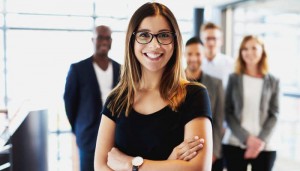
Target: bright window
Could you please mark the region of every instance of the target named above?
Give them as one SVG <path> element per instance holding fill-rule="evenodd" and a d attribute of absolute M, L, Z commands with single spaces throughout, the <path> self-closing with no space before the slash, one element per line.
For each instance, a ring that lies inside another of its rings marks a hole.
<path fill-rule="evenodd" d="M 3 12 L 3 0 L 0 0 L 0 13 Z"/>
<path fill-rule="evenodd" d="M 8 12 L 21 13 L 25 13 L 46 14 L 52 14 L 73 15 L 92 15 L 93 9 L 93 1 L 91 0 L 62 0 L 64 1 L 58 0 L 48 0 L 44 1 L 36 0 L 6 0 L 7 2 L 7 10 Z"/>
<path fill-rule="evenodd" d="M 92 24 L 92 18 L 88 17 L 77 17 L 61 16 L 57 16 L 37 15 L 30 15 L 12 14 L 8 14 L 7 17 L 7 25 L 8 27 L 29 28 L 33 28 L 38 29 L 36 28 L 47 29 L 73 29 L 77 30 L 82 29 L 89 30 L 87 29 L 92 29 L 93 25 Z"/>
<path fill-rule="evenodd" d="M 3 27 L 3 16 L 4 15 L 0 14 L 0 27 Z M 1 4 L 1 0 L 0 2 Z M 4 39 L 0 39 L 2 40 Z M 3 42 L 4 41 L 2 41 L 2 42 Z"/>
<path fill-rule="evenodd" d="M 43 31 L 23 30 L 8 30 L 7 35 L 8 77 L 8 93 L 11 101 L 26 99 L 30 99 L 40 103 L 45 104 L 48 108 L 48 120 L 49 131 L 55 134 L 49 134 L 48 140 L 50 145 L 48 150 L 49 158 L 49 170 L 64 170 L 72 166 L 72 152 L 70 128 L 69 123 L 66 116 L 62 98 L 66 77 L 70 64 L 91 56 L 93 52 L 93 47 L 91 40 L 92 32 Z M 58 131 L 61 133 L 56 133 Z"/>
<path fill-rule="evenodd" d="M 52 31 L 41 31 L 19 30 L 8 30 L 7 33 L 8 81 L 8 93 L 11 99 L 18 99 L 22 98 L 39 99 L 47 103 L 57 102 L 55 101 L 61 98 L 63 90 L 65 79 L 69 66 L 73 62 L 88 57 L 92 54 L 91 32 L 74 32 Z"/>
<path fill-rule="evenodd" d="M 5 106 L 4 98 L 5 96 L 5 88 L 4 71 L 4 62 L 3 58 L 1 59 L 0 60 L 0 108 L 4 108 Z M 3 51 L 4 47 L 3 46 L 3 33 L 1 29 L 0 32 L 0 50 L 1 48 L 0 52 L 1 54 L 0 56 L 3 56 L 4 52 Z"/>

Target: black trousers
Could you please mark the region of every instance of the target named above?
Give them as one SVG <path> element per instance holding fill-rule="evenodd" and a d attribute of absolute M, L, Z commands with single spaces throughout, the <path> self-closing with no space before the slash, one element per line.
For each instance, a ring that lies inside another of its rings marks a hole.
<path fill-rule="evenodd" d="M 224 158 L 220 158 L 216 160 L 215 161 L 212 166 L 212 171 L 223 171 L 224 166 L 223 159 Z"/>
<path fill-rule="evenodd" d="M 252 167 L 252 171 L 272 171 L 276 157 L 276 151 L 263 151 L 259 154 L 257 158 L 253 159 L 244 159 L 245 148 L 244 150 L 239 147 L 228 145 L 223 145 L 224 157 L 226 163 L 227 169 L 227 171 L 246 171 L 247 169 L 247 165 L 250 163 Z"/>

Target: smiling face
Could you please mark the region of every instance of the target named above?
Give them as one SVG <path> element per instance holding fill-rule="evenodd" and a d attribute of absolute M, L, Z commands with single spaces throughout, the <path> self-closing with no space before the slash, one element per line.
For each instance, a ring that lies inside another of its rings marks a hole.
<path fill-rule="evenodd" d="M 154 15 L 156 16 L 150 16 L 143 19 L 136 32 L 139 33 L 145 33 L 145 34 L 138 35 L 141 36 L 150 35 L 146 33 L 151 33 L 151 34 L 158 36 L 154 36 L 152 40 L 147 44 L 142 44 L 136 41 L 135 39 L 134 46 L 134 52 L 137 59 L 140 62 L 142 71 L 145 72 L 145 71 L 158 72 L 163 72 L 164 69 L 166 65 L 172 56 L 174 49 L 174 41 L 172 41 L 172 43 L 165 45 L 159 43 L 158 41 L 158 37 L 162 40 L 167 35 L 162 33 L 170 33 L 171 29 L 167 21 L 163 16 L 159 15 Z M 174 40 L 174 37 L 171 38 Z M 137 37 L 134 38 L 137 39 Z"/>
<path fill-rule="evenodd" d="M 185 55 L 187 63 L 187 69 L 193 72 L 199 71 L 202 62 L 202 58 L 204 54 L 200 43 L 192 43 L 194 44 L 187 45 L 185 49 Z"/>
<path fill-rule="evenodd" d="M 245 43 L 241 51 L 242 58 L 244 62 L 245 62 L 247 66 L 256 66 L 261 61 L 263 52 L 263 48 L 261 44 L 259 44 L 256 40 L 252 39 L 251 39 L 246 42 Z"/>
<path fill-rule="evenodd" d="M 95 48 L 95 53 L 100 56 L 107 56 L 109 51 L 111 48 L 112 39 L 111 36 L 111 31 L 109 27 L 103 26 L 99 26 L 95 29 L 94 33 L 95 31 L 94 35 L 93 40 Z"/>

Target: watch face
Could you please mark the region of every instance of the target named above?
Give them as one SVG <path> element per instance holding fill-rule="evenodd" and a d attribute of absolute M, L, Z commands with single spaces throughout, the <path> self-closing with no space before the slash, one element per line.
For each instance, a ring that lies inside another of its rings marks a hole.
<path fill-rule="evenodd" d="M 137 157 L 135 157 L 132 161 L 132 165 L 135 166 L 141 166 L 143 163 L 143 158 L 139 156 Z"/>

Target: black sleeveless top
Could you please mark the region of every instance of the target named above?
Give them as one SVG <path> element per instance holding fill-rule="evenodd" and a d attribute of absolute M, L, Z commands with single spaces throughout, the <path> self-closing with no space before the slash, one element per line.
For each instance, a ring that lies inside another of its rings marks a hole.
<path fill-rule="evenodd" d="M 210 102 L 206 88 L 195 85 L 188 85 L 186 98 L 179 108 L 177 112 L 173 111 L 169 106 L 167 106 L 156 112 L 147 115 L 141 114 L 132 109 L 132 110 L 126 118 L 124 110 L 118 118 L 117 115 L 112 116 L 111 112 L 107 107 L 109 100 L 105 103 L 102 113 L 116 123 L 115 138 L 115 147 L 124 153 L 131 156 L 141 156 L 146 159 L 155 160 L 166 160 L 172 152 L 173 148 L 180 144 L 184 139 L 184 127 L 188 122 L 197 117 L 208 117 L 211 121 L 211 115 Z"/>

